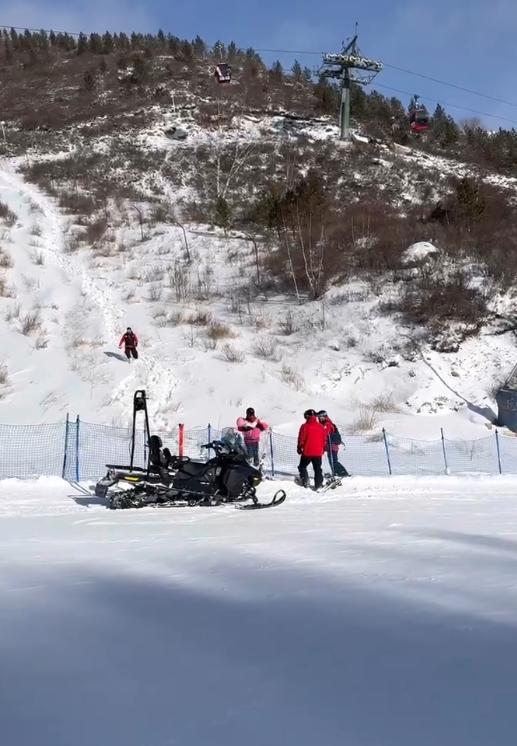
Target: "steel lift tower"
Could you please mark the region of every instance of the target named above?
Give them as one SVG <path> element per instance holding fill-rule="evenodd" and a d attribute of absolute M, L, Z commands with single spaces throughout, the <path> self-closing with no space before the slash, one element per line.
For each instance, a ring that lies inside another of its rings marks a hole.
<path fill-rule="evenodd" d="M 338 53 L 329 53 L 323 54 L 323 66 L 320 73 L 323 77 L 341 79 L 340 131 L 340 136 L 344 141 L 350 138 L 350 87 L 352 82 L 361 85 L 368 85 L 383 68 L 382 62 L 364 57 L 358 49 L 357 23 L 356 32 L 352 40 Z"/>

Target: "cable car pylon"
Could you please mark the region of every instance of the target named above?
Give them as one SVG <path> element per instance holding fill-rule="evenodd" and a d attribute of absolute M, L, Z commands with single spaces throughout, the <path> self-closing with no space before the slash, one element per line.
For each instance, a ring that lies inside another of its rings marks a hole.
<path fill-rule="evenodd" d="M 361 85 L 368 85 L 383 68 L 383 63 L 363 56 L 359 50 L 358 44 L 357 23 L 356 26 L 356 33 L 350 42 L 338 53 L 323 53 L 323 65 L 320 73 L 322 77 L 341 79 L 341 98 L 339 122 L 340 128 L 340 139 L 347 140 L 350 136 L 350 87 L 352 82 Z"/>

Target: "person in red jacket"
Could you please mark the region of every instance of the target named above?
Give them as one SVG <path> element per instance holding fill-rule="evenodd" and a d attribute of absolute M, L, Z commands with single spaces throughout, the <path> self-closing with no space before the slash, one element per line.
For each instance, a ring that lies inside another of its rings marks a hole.
<path fill-rule="evenodd" d="M 298 469 L 302 485 L 306 487 L 310 484 L 307 470 L 307 466 L 311 463 L 314 470 L 315 490 L 319 489 L 323 484 L 322 463 L 322 459 L 326 446 L 327 438 L 325 429 L 318 419 L 314 409 L 309 409 L 304 412 L 304 417 L 306 421 L 300 428 L 299 432 L 297 449 L 298 453 L 301 457 Z"/>
<path fill-rule="evenodd" d="M 138 339 L 136 335 L 132 330 L 131 327 L 127 327 L 126 332 L 122 336 L 119 343 L 119 349 L 124 345 L 125 354 L 130 362 L 131 356 L 136 359 L 138 358 L 138 353 L 137 349 L 138 343 Z"/>
<path fill-rule="evenodd" d="M 339 447 L 343 442 L 337 426 L 332 422 L 325 410 L 321 410 L 317 412 L 318 419 L 325 429 L 327 439 L 325 449 L 333 475 L 340 477 L 346 477 L 350 476 L 347 470 L 339 461 L 338 457 Z"/>

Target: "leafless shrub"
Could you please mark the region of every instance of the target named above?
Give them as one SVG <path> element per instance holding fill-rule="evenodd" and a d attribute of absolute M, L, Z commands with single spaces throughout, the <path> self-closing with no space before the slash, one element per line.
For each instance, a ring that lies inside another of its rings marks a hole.
<path fill-rule="evenodd" d="M 40 226 L 38 224 L 34 224 L 31 230 L 31 235 L 36 236 L 38 237 L 42 235 L 42 231 Z"/>
<path fill-rule="evenodd" d="M 85 231 L 84 236 L 87 241 L 92 244 L 98 242 L 104 235 L 108 227 L 108 222 L 106 217 L 102 216 L 92 221 L 88 225 Z"/>
<path fill-rule="evenodd" d="M 298 331 L 298 326 L 296 322 L 293 314 L 291 310 L 288 310 L 284 318 L 279 322 L 279 326 L 281 331 L 284 335 L 289 336 L 293 334 Z"/>
<path fill-rule="evenodd" d="M 304 380 L 302 376 L 293 368 L 287 365 L 283 365 L 281 369 L 281 378 L 283 382 L 289 385 L 298 391 L 302 390 L 304 386 Z"/>
<path fill-rule="evenodd" d="M 39 312 L 36 310 L 20 316 L 20 329 L 22 333 L 26 336 L 37 330 L 41 326 L 41 322 Z"/>
<path fill-rule="evenodd" d="M 191 315 L 184 320 L 188 323 L 194 326 L 209 326 L 212 322 L 212 315 L 207 311 L 197 311 L 196 313 Z M 177 323 L 182 323 L 181 321 Z"/>
<path fill-rule="evenodd" d="M 267 314 L 259 313 L 253 318 L 253 323 L 256 329 L 259 330 L 270 328 L 271 324 L 271 319 Z"/>
<path fill-rule="evenodd" d="M 263 359 L 277 362 L 281 359 L 281 354 L 278 348 L 277 341 L 273 338 L 264 337 L 258 340 L 253 346 L 252 350 L 254 355 Z"/>
<path fill-rule="evenodd" d="M 5 250 L 1 249 L 0 250 L 0 268 L 4 268 L 5 269 L 9 268 L 13 266 L 13 264 L 12 260 L 10 256 Z"/>
<path fill-rule="evenodd" d="M 9 309 L 6 314 L 5 318 L 7 322 L 9 322 L 20 317 L 20 313 L 21 309 L 19 304 L 16 304 L 10 308 Z"/>
<path fill-rule="evenodd" d="M 358 416 L 351 424 L 349 430 L 351 434 L 359 434 L 373 430 L 377 422 L 376 412 L 372 407 L 366 406 L 360 406 Z"/>
<path fill-rule="evenodd" d="M 147 297 L 148 302 L 157 302 L 161 299 L 162 291 L 162 287 L 159 285 L 151 285 L 148 290 Z"/>
<path fill-rule="evenodd" d="M 44 256 L 42 252 L 35 251 L 31 253 L 31 259 L 34 264 L 39 266 L 43 266 L 44 264 Z"/>
<path fill-rule="evenodd" d="M 10 291 L 6 283 L 5 278 L 4 278 L 0 276 L 0 297 L 10 297 Z"/>
<path fill-rule="evenodd" d="M 91 196 L 74 191 L 75 192 L 62 192 L 59 197 L 59 206 L 64 209 L 73 214 L 92 215 L 94 212 L 97 206 L 95 199 Z"/>
<path fill-rule="evenodd" d="M 236 336 L 229 326 L 225 324 L 220 322 L 213 321 L 206 327 L 206 334 L 209 339 L 216 340 L 227 338 L 232 338 Z"/>
<path fill-rule="evenodd" d="M 486 299 L 479 289 L 471 286 L 462 271 L 451 273 L 429 271 L 422 269 L 414 283 L 407 287 L 400 301 L 399 308 L 407 321 L 426 327 L 433 333 L 440 331 L 446 324 L 452 321 L 460 322 L 468 329 L 475 331 L 487 316 L 487 308 Z"/>
<path fill-rule="evenodd" d="M 243 362 L 245 357 L 244 353 L 240 350 L 228 343 L 223 346 L 222 351 L 223 356 L 226 361 L 234 363 L 238 363 Z"/>
<path fill-rule="evenodd" d="M 170 286 L 175 296 L 176 302 L 180 303 L 185 301 L 191 296 L 191 286 L 189 274 L 186 270 L 184 266 L 177 262 L 168 268 L 167 272 Z"/>
<path fill-rule="evenodd" d="M 386 394 L 382 394 L 378 396 L 370 402 L 370 407 L 374 412 L 383 413 L 392 412 L 396 412 L 400 411 L 399 407 L 395 403 L 393 399 L 393 395 L 390 393 Z"/>
<path fill-rule="evenodd" d="M 7 204 L 0 202 L 0 218 L 4 221 L 7 226 L 11 227 L 15 224 L 17 219 L 17 215 L 9 208 Z"/>

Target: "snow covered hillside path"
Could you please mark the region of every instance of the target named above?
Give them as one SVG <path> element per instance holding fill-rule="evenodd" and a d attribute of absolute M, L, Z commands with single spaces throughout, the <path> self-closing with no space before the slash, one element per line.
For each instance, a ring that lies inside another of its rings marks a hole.
<path fill-rule="evenodd" d="M 517 721 L 515 710 L 517 513 L 514 478 L 442 478 L 427 479 L 353 479 L 339 491 L 317 496 L 288 484 L 289 501 L 277 509 L 250 514 L 230 508 L 111 512 L 57 479 L 0 482 L 0 693 L 3 746 L 91 746 L 92 742 L 120 746 L 150 746 L 214 744 L 264 746 L 344 746 L 513 746 Z M 265 494 L 282 485 L 264 484 Z"/>
<path fill-rule="evenodd" d="M 20 386 L 14 388 L 13 393 L 20 393 L 22 384 L 32 384 L 26 406 L 21 408 L 20 421 L 30 422 L 44 414 L 48 404 L 52 411 L 52 418 L 56 418 L 56 402 L 61 402 L 61 412 L 72 411 L 84 413 L 116 403 L 127 418 L 135 388 L 147 388 L 154 391 L 161 407 L 166 406 L 176 385 L 176 376 L 171 368 L 162 364 L 150 343 L 138 362 L 129 367 L 123 358 L 117 359 L 117 344 L 131 317 L 121 295 L 122 287 L 105 271 L 93 266 L 82 252 L 67 252 L 67 220 L 53 201 L 34 185 L 29 183 L 11 166 L 0 168 L 0 199 L 17 215 L 17 221 L 8 234 L 12 247 L 14 290 L 16 302 L 21 304 L 24 312 L 37 307 L 41 319 L 40 338 L 45 337 L 45 346 L 40 344 L 35 352 L 24 339 L 26 349 L 23 356 L 17 352 L 21 342 L 17 338 L 16 353 L 8 363 L 8 368 L 17 372 L 24 371 Z M 40 268 L 35 267 L 33 257 L 40 254 Z"/>

